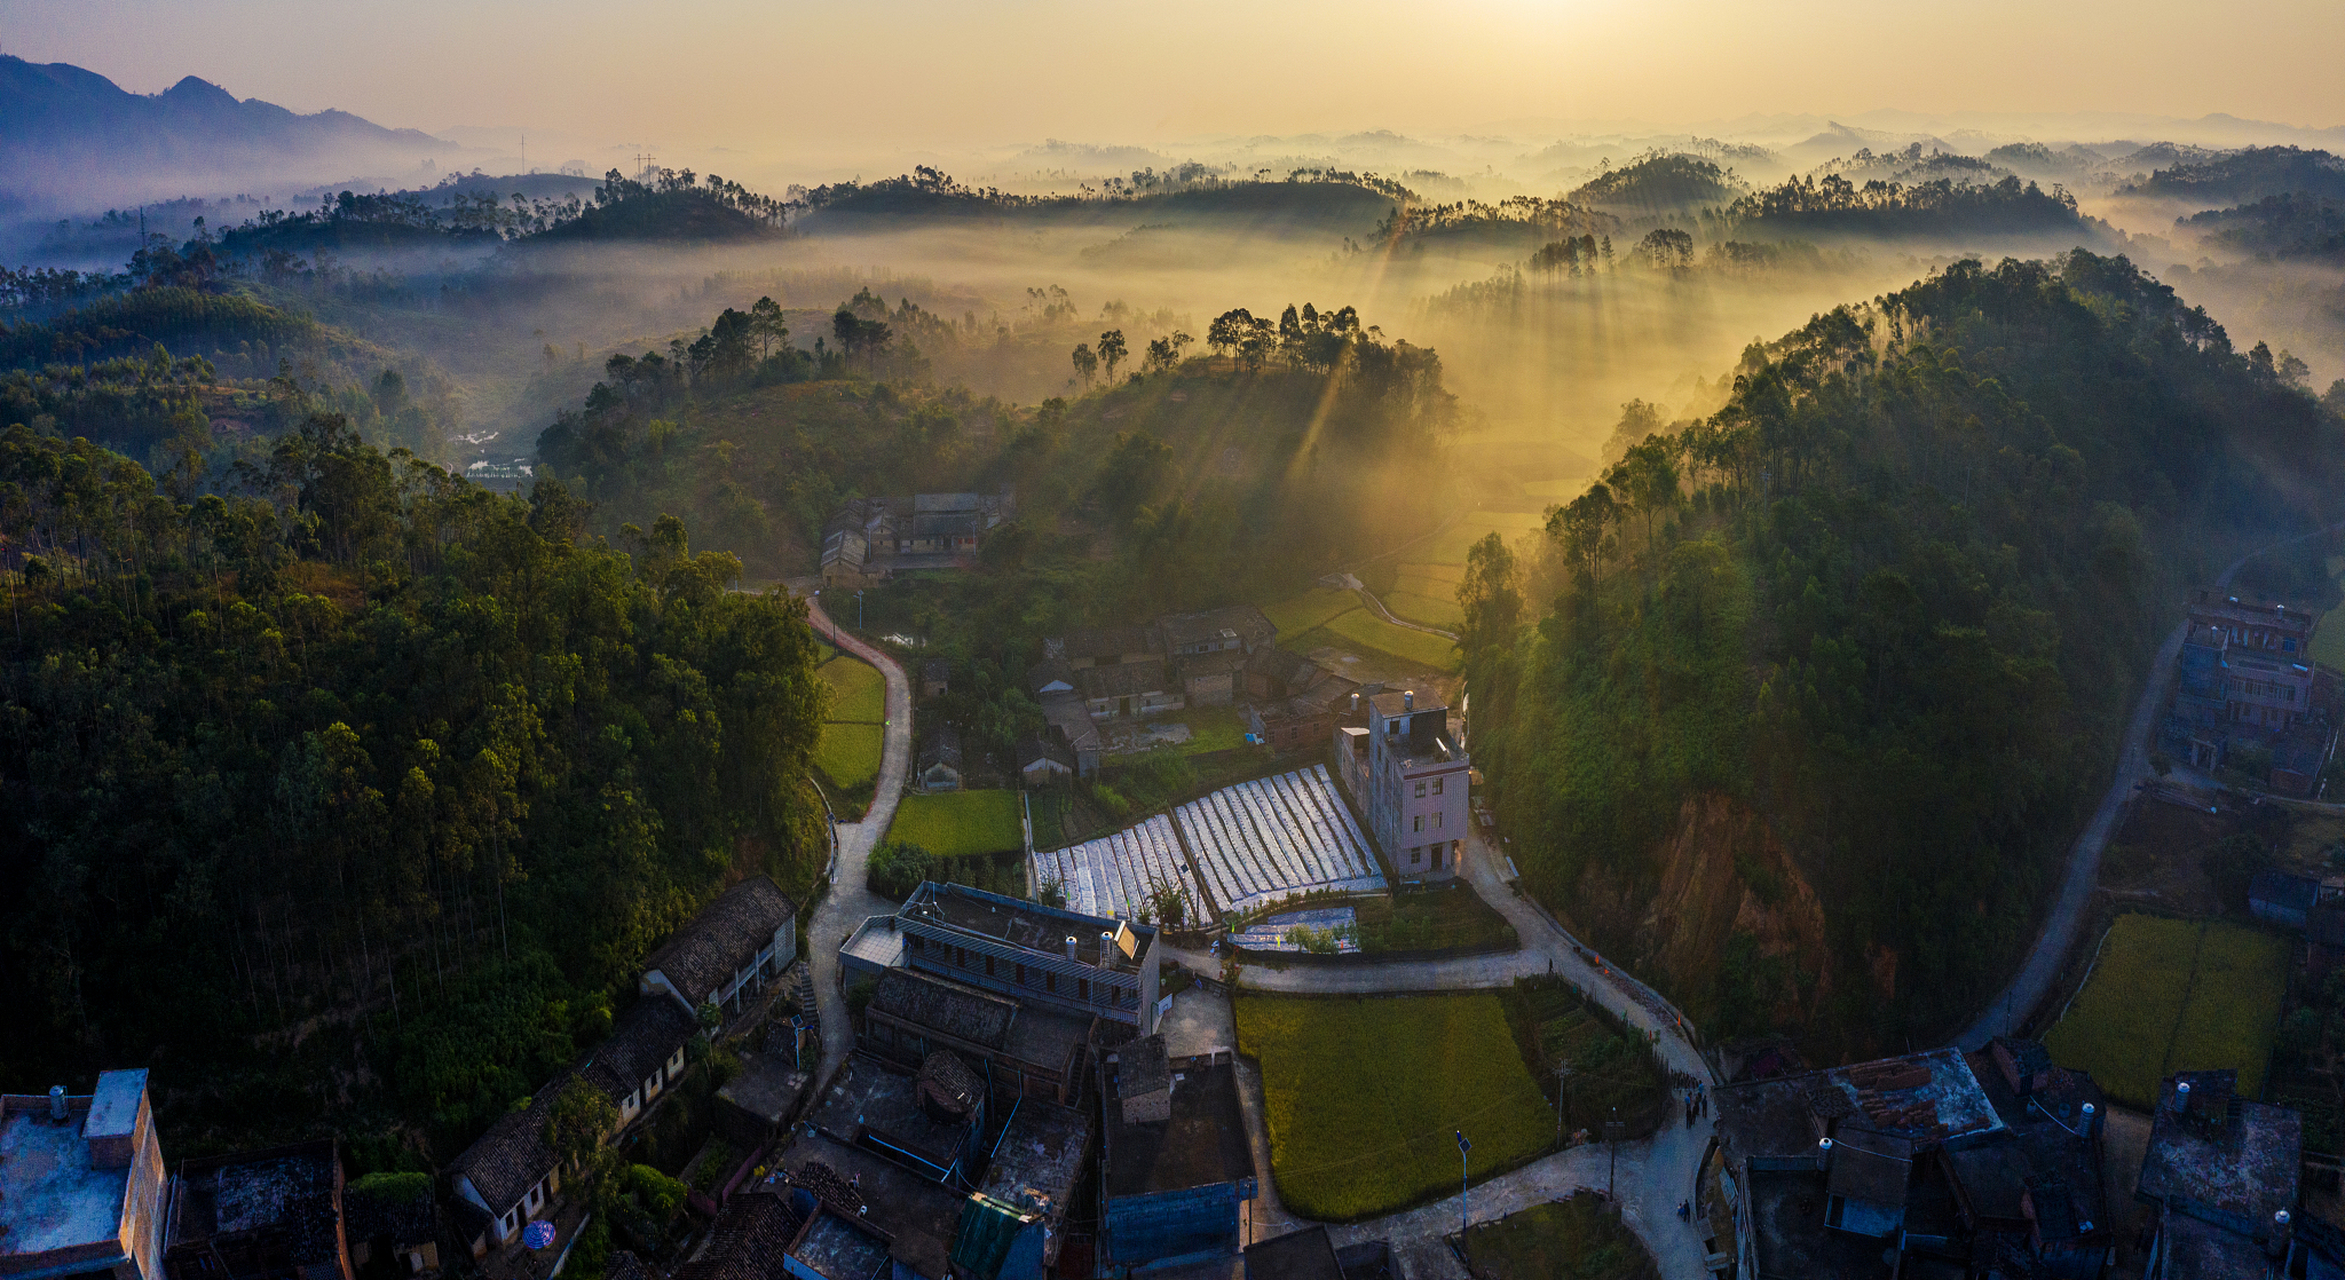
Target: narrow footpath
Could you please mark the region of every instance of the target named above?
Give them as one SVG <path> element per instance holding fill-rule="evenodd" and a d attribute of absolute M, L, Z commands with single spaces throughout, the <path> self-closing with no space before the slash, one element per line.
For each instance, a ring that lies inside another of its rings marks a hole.
<path fill-rule="evenodd" d="M 816 909 L 800 946 L 812 968 L 821 1028 L 822 1064 L 816 1079 L 825 1079 L 845 1060 L 851 1048 L 852 1028 L 844 994 L 839 987 L 838 947 L 869 915 L 892 914 L 899 904 L 870 891 L 867 884 L 867 862 L 889 828 L 908 775 L 913 711 L 907 675 L 888 654 L 837 628 L 815 597 L 807 596 L 810 619 L 817 633 L 848 653 L 876 667 L 885 677 L 886 725 L 883 738 L 883 758 L 871 805 L 861 821 L 837 823 L 838 848 L 828 893 Z"/>

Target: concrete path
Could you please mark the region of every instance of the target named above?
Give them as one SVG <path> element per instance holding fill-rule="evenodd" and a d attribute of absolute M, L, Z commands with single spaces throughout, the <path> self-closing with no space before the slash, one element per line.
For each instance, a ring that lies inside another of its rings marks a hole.
<path fill-rule="evenodd" d="M 2149 758 L 2154 733 L 2175 677 L 2175 668 L 2188 625 L 2179 621 L 2161 645 L 2126 730 L 2116 774 L 2093 815 L 2072 846 L 2058 896 L 2029 955 L 2013 980 L 1975 1022 L 1957 1036 L 1955 1043 L 1967 1050 L 1981 1049 L 1994 1036 L 2021 1026 L 2046 996 L 2063 967 L 2097 884 L 2098 864 L 2126 804 L 2144 782 L 2156 775 Z M 2249 559 L 2345 526 L 2340 523 L 2277 542 L 2236 559 L 2216 580 L 2216 588 L 2223 591 Z"/>
<path fill-rule="evenodd" d="M 1459 638 L 1455 633 L 1438 628 L 1405 620 L 1392 613 L 1375 594 L 1363 585 L 1353 587 L 1355 594 L 1386 622 L 1404 628 L 1423 632 L 1455 641 Z"/>
<path fill-rule="evenodd" d="M 819 1079 L 825 1078 L 847 1057 L 852 1041 L 851 1021 L 839 983 L 838 947 L 869 915 L 892 914 L 900 904 L 871 892 L 867 886 L 867 861 L 887 833 L 908 774 L 913 710 L 908 680 L 900 665 L 882 651 L 837 628 L 813 597 L 808 598 L 810 618 L 818 634 L 880 670 L 885 680 L 886 716 L 882 763 L 871 806 L 860 823 L 838 823 L 838 852 L 828 893 L 816 909 L 800 947 L 812 966 L 824 1051 Z"/>
<path fill-rule="evenodd" d="M 1469 839 L 1463 865 L 1469 885 L 1514 925 L 1524 946 L 1516 953 L 1445 960 L 1275 969 L 1248 965 L 1239 976 L 1244 990 L 1304 992 L 1396 992 L 1485 988 L 1509 985 L 1517 976 L 1553 972 L 1575 981 L 1632 1027 L 1659 1034 L 1658 1046 L 1668 1066 L 1701 1080 L 1713 1080 L 1708 1064 L 1678 1028 L 1677 1015 L 1658 995 L 1602 960 L 1515 891 L 1505 877 L 1502 855 L 1478 831 Z M 1692 1227 L 1675 1216 L 1678 1202 L 1691 1199 L 1712 1130 L 1706 1118 L 1690 1129 L 1676 1122 L 1647 1140 L 1620 1143 L 1617 1188 L 1625 1221 L 1654 1254 L 1663 1275 L 1675 1280 L 1702 1280 L 1704 1251 Z M 1553 1154 L 1471 1188 L 1465 1199 L 1470 1222 L 1487 1222 L 1578 1189 L 1606 1187 L 1609 1154 L 1601 1142 Z M 1332 1230 L 1339 1244 L 1389 1237 L 1410 1280 L 1466 1274 L 1440 1238 L 1460 1227 L 1459 1197 L 1453 1196 L 1428 1206 Z M 1310 1224 L 1285 1213 L 1278 1202 L 1270 1168 L 1261 1080 L 1250 1064 L 1240 1061 L 1241 1098 L 1263 1183 L 1263 1196 L 1251 1208 L 1249 1241 L 1276 1237 Z M 1213 956 L 1174 950 L 1172 955 L 1201 973 L 1219 971 Z M 1210 1039 L 1221 1028 L 1201 1016 L 1179 1019 L 1191 1034 Z"/>

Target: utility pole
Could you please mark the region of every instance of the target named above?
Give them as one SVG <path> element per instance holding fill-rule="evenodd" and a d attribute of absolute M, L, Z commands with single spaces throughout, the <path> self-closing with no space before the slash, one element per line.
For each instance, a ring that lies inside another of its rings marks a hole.
<path fill-rule="evenodd" d="M 859 589 L 856 593 L 858 632 L 864 630 L 863 609 L 863 591 Z"/>

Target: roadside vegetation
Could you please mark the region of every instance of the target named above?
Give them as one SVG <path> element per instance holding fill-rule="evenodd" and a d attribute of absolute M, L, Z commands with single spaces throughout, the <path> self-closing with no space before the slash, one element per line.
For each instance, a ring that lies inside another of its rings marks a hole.
<path fill-rule="evenodd" d="M 1462 1243 L 1475 1275 L 1501 1280 L 1660 1280 L 1657 1266 L 1641 1241 L 1593 1191 L 1518 1211 L 1496 1221 L 1477 1224 L 1466 1231 Z"/>

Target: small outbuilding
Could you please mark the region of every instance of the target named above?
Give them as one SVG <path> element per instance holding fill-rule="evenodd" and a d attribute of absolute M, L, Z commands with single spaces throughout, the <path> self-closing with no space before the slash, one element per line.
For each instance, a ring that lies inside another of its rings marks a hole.
<path fill-rule="evenodd" d="M 2319 894 L 2319 882 L 2309 877 L 2277 870 L 2268 869 L 2257 874 L 2250 883 L 2249 898 L 2250 912 L 2260 919 L 2297 928 L 2303 928 Z"/>
<path fill-rule="evenodd" d="M 1021 740 L 1017 747 L 1017 759 L 1020 776 L 1029 787 L 1044 785 L 1056 778 L 1072 777 L 1076 771 L 1077 763 L 1074 753 L 1058 741 L 1055 734 Z"/>
<path fill-rule="evenodd" d="M 963 782 L 963 754 L 959 735 L 953 727 L 946 725 L 938 728 L 927 737 L 920 751 L 915 770 L 916 785 L 922 792 L 939 792 L 960 790 Z"/>

